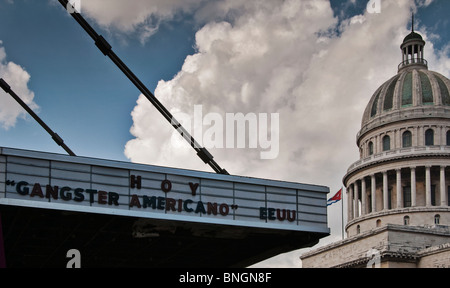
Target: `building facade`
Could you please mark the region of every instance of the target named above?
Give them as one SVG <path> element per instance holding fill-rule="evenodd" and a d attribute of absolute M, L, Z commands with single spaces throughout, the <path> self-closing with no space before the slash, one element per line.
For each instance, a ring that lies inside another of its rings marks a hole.
<path fill-rule="evenodd" d="M 341 241 L 302 255 L 302 267 L 372 267 L 375 263 L 377 267 L 450 267 L 450 93 L 450 80 L 436 72 L 428 70 L 428 64 L 424 57 L 425 42 L 420 34 L 416 33 L 413 28 L 411 33 L 405 37 L 401 47 L 401 62 L 398 67 L 398 73 L 378 88 L 372 96 L 362 117 L 361 129 L 357 135 L 357 143 L 360 153 L 360 159 L 349 167 L 343 181 L 346 188 L 347 214 L 348 221 L 346 227 L 347 238 Z"/>

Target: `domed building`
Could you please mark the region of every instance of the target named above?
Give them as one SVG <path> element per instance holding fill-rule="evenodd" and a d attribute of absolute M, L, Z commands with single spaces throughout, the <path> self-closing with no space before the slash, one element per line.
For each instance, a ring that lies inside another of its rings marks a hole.
<path fill-rule="evenodd" d="M 351 165 L 343 179 L 346 190 L 347 212 L 346 239 L 305 254 L 301 256 L 303 267 L 366 267 L 376 263 L 379 267 L 450 267 L 450 89 L 450 80 L 436 72 L 428 70 L 428 64 L 424 57 L 425 42 L 420 34 L 416 33 L 413 28 L 401 45 L 401 62 L 398 67 L 398 73 L 378 88 L 371 98 L 363 114 L 361 128 L 356 137 L 356 142 L 360 152 L 360 159 Z"/>

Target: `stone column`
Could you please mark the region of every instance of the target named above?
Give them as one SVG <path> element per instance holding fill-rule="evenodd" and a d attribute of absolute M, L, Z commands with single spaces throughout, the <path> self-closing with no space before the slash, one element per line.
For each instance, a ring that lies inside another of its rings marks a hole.
<path fill-rule="evenodd" d="M 353 190 L 352 185 L 351 183 L 347 189 L 348 198 L 347 196 L 348 202 L 348 209 L 347 213 L 348 217 L 348 221 L 354 220 L 353 219 Z"/>
<path fill-rule="evenodd" d="M 365 215 L 366 213 L 366 197 L 367 199 L 366 191 L 366 183 L 365 178 L 362 178 L 361 182 L 362 186 L 361 197 L 361 205 L 362 207 L 361 212 L 361 216 Z"/>
<path fill-rule="evenodd" d="M 431 185 L 430 166 L 426 166 L 425 169 L 425 176 L 426 200 L 426 206 L 431 206 Z"/>
<path fill-rule="evenodd" d="M 374 154 L 380 153 L 381 152 L 380 145 L 380 137 L 378 134 L 375 138 L 375 150 Z"/>
<path fill-rule="evenodd" d="M 388 182 L 387 171 L 383 171 L 382 174 L 383 172 L 383 210 L 388 210 Z"/>
<path fill-rule="evenodd" d="M 425 140 L 424 129 L 421 125 L 418 130 L 419 131 L 418 138 L 418 146 L 425 146 Z M 421 99 L 420 97 L 418 98 Z M 421 101 L 423 100 L 419 100 Z"/>
<path fill-rule="evenodd" d="M 392 149 L 397 149 L 402 147 L 401 138 L 401 133 L 400 129 L 395 129 L 394 132 L 395 142 L 394 140 L 395 144 L 395 147 L 392 147 Z"/>
<path fill-rule="evenodd" d="M 411 168 L 411 206 L 414 207 L 417 205 L 416 200 L 416 172 L 415 167 L 411 167 L 410 170 Z"/>
<path fill-rule="evenodd" d="M 401 169 L 396 169 L 396 185 L 397 187 L 396 192 L 397 204 L 396 208 L 402 208 L 403 206 L 402 200 L 403 196 L 402 194 L 401 177 Z"/>
<path fill-rule="evenodd" d="M 441 126 L 441 144 L 439 145 L 445 146 L 447 145 L 446 136 L 446 131 L 445 126 Z M 442 104 L 444 103 L 440 103 L 440 105 L 444 105 Z M 440 98 L 438 99 L 441 99 L 441 102 L 442 102 L 442 99 Z"/>
<path fill-rule="evenodd" d="M 376 185 L 375 174 L 371 175 L 371 197 L 372 213 L 375 212 L 376 212 Z"/>
<path fill-rule="evenodd" d="M 418 146 L 419 141 L 418 140 L 418 128 L 416 125 L 414 128 L 413 126 L 412 139 L 412 147 Z M 418 102 L 414 100 L 415 98 L 414 96 L 413 98 L 413 102 Z M 417 103 L 413 103 L 413 105 L 417 105 Z"/>
<path fill-rule="evenodd" d="M 443 206 L 447 206 L 446 188 L 445 169 L 446 168 L 445 166 L 441 166 L 440 169 L 440 205 Z"/>
<path fill-rule="evenodd" d="M 436 131 L 436 136 L 435 143 L 433 144 L 438 145 L 445 145 L 442 140 L 443 139 L 442 136 L 442 126 L 437 126 Z M 438 104 L 442 105 L 441 103 Z"/>
<path fill-rule="evenodd" d="M 354 199 L 355 197 L 354 206 L 354 216 L 355 218 L 359 217 L 359 190 L 358 186 L 357 181 L 355 181 L 354 186 L 354 195 L 355 193 Z"/>

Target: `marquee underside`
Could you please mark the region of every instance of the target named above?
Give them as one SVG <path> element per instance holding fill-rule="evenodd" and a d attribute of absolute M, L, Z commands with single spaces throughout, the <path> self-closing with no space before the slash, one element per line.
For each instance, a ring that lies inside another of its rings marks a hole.
<path fill-rule="evenodd" d="M 6 261 L 7 267 L 65 267 L 70 259 L 66 255 L 70 249 L 79 249 L 81 256 L 81 267 L 207 267 L 245 267 L 279 254 L 315 244 L 325 234 L 307 232 L 243 227 L 149 219 L 126 216 L 110 215 L 2 205 L 0 209 L 3 231 Z"/>

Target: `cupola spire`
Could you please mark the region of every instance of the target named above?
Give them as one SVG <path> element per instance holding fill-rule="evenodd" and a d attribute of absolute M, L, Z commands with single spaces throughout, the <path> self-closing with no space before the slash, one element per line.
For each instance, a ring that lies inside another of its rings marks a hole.
<path fill-rule="evenodd" d="M 402 62 L 399 64 L 398 69 L 399 72 L 404 69 L 412 67 L 428 69 L 427 62 L 424 58 L 424 50 L 425 42 L 420 34 L 416 33 L 414 30 L 414 19 L 415 21 L 414 13 L 412 13 L 411 33 L 405 37 L 401 46 L 402 56 Z M 420 65 L 422 67 L 416 67 Z"/>

